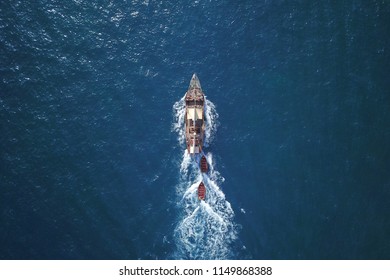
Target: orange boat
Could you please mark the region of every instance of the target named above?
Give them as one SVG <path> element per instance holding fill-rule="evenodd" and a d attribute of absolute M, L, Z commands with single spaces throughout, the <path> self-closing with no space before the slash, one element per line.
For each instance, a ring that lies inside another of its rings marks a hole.
<path fill-rule="evenodd" d="M 205 173 L 208 172 L 208 166 L 207 161 L 205 156 L 204 155 L 201 157 L 200 164 L 201 172 Z"/>
<path fill-rule="evenodd" d="M 206 190 L 205 186 L 204 186 L 203 182 L 201 182 L 198 187 L 198 199 L 201 200 L 205 200 Z"/>

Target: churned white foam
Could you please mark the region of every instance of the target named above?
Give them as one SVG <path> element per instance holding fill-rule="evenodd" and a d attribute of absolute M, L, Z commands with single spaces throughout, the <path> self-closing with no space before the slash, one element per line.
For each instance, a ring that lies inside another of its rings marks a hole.
<path fill-rule="evenodd" d="M 206 201 L 199 201 L 196 199 L 189 199 L 189 195 L 193 192 L 186 193 L 186 199 L 183 199 L 184 203 L 184 209 L 185 213 L 181 218 L 176 228 L 175 232 L 176 242 L 178 250 L 178 257 L 184 259 L 227 259 L 233 256 L 230 247 L 231 243 L 236 239 L 236 232 L 233 220 L 234 214 L 229 203 L 223 202 L 224 198 L 218 196 L 217 192 L 208 191 Z M 193 195 L 196 196 L 196 189 Z"/>
<path fill-rule="evenodd" d="M 187 149 L 185 149 L 184 152 L 183 159 L 181 163 L 180 170 L 181 174 L 186 175 L 188 174 L 188 169 L 191 163 L 191 156 L 189 154 Z"/>
<path fill-rule="evenodd" d="M 174 122 L 172 128 L 178 135 L 178 139 L 181 145 L 185 143 L 185 94 L 180 100 L 176 102 L 173 106 Z"/>
<path fill-rule="evenodd" d="M 216 110 L 216 108 L 214 104 L 205 97 L 205 121 L 206 125 L 205 134 L 205 147 L 208 147 L 210 143 L 211 143 L 213 139 L 219 123 L 218 122 L 218 118 L 219 116 Z"/>
<path fill-rule="evenodd" d="M 208 171 L 209 176 L 212 180 L 213 181 L 218 183 L 219 184 L 223 183 L 225 180 L 225 179 L 218 171 L 214 169 L 214 161 L 212 153 L 208 153 L 205 155 L 209 166 L 209 173 Z"/>
<path fill-rule="evenodd" d="M 234 222 L 234 212 L 230 204 L 227 200 L 220 186 L 225 180 L 215 168 L 215 161 L 211 152 L 204 153 L 208 163 L 209 171 L 207 174 L 200 172 L 199 164 L 201 155 L 189 155 L 185 149 L 182 155 L 182 161 L 180 165 L 179 182 L 176 188 L 176 192 L 178 196 L 178 206 L 181 213 L 178 219 L 174 234 L 177 250 L 175 254 L 175 258 L 180 259 L 226 259 L 234 257 L 231 247 L 232 242 L 237 239 L 237 233 L 236 226 Z M 218 117 L 214 104 L 210 101 L 206 99 L 205 114 L 206 129 L 205 134 L 205 144 L 211 143 L 216 131 L 218 125 L 217 121 Z M 175 119 L 172 129 L 178 133 L 178 142 L 185 147 L 185 137 L 184 126 L 185 104 L 184 97 L 174 104 L 173 108 Z M 205 201 L 200 201 L 197 194 L 198 186 L 202 181 L 206 188 L 206 196 Z"/>
<path fill-rule="evenodd" d="M 196 192 L 199 185 L 201 181 L 197 181 L 197 182 L 193 184 L 187 189 L 185 191 L 183 195 L 183 199 L 193 199 L 195 196 L 195 192 Z"/>

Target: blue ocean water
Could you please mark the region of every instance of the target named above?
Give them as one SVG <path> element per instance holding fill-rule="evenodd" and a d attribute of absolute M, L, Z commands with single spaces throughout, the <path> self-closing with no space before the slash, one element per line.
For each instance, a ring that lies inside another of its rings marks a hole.
<path fill-rule="evenodd" d="M 389 22 L 390 5 L 388 1 L 215 1 L 82 1 L 16 1 L 0 2 L 0 259 L 7 259 L 376 259 L 390 259 L 390 169 Z M 214 171 L 207 180 L 214 197 L 198 211 L 190 196 L 199 177 L 184 154 L 185 147 L 177 129 L 180 102 L 195 71 L 211 105 L 215 106 L 208 123 L 214 125 L 206 152 Z M 215 247 L 209 249 L 211 239 Z"/>

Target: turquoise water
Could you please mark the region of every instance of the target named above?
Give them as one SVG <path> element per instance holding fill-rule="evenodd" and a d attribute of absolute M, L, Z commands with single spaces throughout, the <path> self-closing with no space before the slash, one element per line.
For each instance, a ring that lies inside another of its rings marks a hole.
<path fill-rule="evenodd" d="M 0 259 L 367 259 L 390 259 L 390 249 L 390 188 L 389 37 L 388 18 L 390 7 L 387 1 L 320 1 L 184 1 L 168 3 L 157 1 L 40 1 L 32 3 L 21 1 L 2 1 L 0 8 Z M 210 133 L 206 150 L 213 172 L 206 178 L 210 199 L 202 205 L 192 199 L 195 184 L 202 179 L 184 153 L 185 146 L 180 135 L 180 104 L 193 72 L 197 73 L 208 101 Z"/>

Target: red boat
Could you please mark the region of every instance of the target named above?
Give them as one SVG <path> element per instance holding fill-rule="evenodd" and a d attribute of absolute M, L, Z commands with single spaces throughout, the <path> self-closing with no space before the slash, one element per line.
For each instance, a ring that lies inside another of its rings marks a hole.
<path fill-rule="evenodd" d="M 208 167 L 206 157 L 204 155 L 201 157 L 200 164 L 201 172 L 206 173 L 208 171 Z"/>
<path fill-rule="evenodd" d="M 203 182 L 201 182 L 198 187 L 198 199 L 201 200 L 205 200 L 206 190 L 205 186 L 204 186 Z"/>

